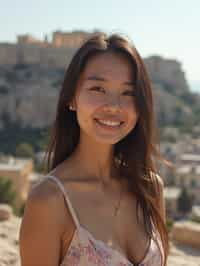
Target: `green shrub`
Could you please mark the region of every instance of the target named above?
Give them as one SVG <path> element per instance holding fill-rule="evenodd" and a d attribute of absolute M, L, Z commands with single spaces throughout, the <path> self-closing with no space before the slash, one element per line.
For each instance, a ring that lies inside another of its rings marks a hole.
<path fill-rule="evenodd" d="M 183 187 L 180 196 L 179 194 L 178 203 L 178 209 L 181 213 L 185 214 L 190 212 L 192 208 L 193 203 L 193 199 L 191 195 L 190 195 L 185 187 Z"/>
<path fill-rule="evenodd" d="M 194 214 L 191 218 L 191 221 L 195 222 L 200 223 L 200 217 L 194 216 Z"/>
<path fill-rule="evenodd" d="M 23 142 L 25 143 L 21 143 L 17 145 L 16 150 L 16 156 L 27 157 L 32 157 L 30 158 L 34 157 L 34 150 L 31 144 L 27 143 Z"/>
<path fill-rule="evenodd" d="M 24 212 L 25 204 L 25 202 L 22 202 L 17 208 L 16 204 L 16 200 L 17 194 L 13 187 L 13 183 L 12 180 L 11 180 L 6 177 L 0 177 L 0 203 L 4 203 L 9 205 L 11 206 L 13 210 L 13 214 L 17 216 L 22 217 Z"/>
<path fill-rule="evenodd" d="M 13 212 L 16 216 L 21 217 L 23 216 L 25 207 L 25 202 L 22 202 L 20 206 L 19 207 L 13 206 Z"/>
<path fill-rule="evenodd" d="M 5 177 L 0 177 L 0 203 L 5 203 L 14 206 L 16 198 L 16 192 L 13 188 L 13 182 L 9 179 Z"/>
<path fill-rule="evenodd" d="M 167 217 L 166 222 L 166 224 L 168 232 L 171 231 L 172 227 L 173 227 L 174 221 L 172 218 Z"/>

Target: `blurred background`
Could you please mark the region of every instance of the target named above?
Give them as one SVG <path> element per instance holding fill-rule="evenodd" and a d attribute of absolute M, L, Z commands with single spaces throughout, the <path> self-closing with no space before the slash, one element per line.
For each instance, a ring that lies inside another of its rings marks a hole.
<path fill-rule="evenodd" d="M 62 83 L 65 70 L 74 53 L 84 40 L 94 33 L 100 31 L 108 33 L 119 33 L 129 38 L 135 45 L 144 60 L 152 82 L 156 116 L 160 134 L 160 145 L 161 153 L 174 164 L 173 168 L 160 167 L 160 172 L 165 184 L 164 195 L 167 214 L 167 224 L 169 232 L 171 249 L 168 266 L 183 265 L 200 265 L 200 76 L 199 70 L 200 54 L 199 50 L 200 44 L 200 18 L 199 14 L 200 4 L 199 0 L 176 0 L 160 1 L 156 0 L 124 1 L 102 0 L 98 2 L 88 0 L 82 1 L 46 0 L 24 1 L 8 0 L 1 1 L 0 16 L 0 163 L 0 266 L 7 265 L 14 266 L 19 265 L 18 239 L 19 228 L 28 192 L 35 183 L 43 177 L 45 170 L 43 159 L 49 136 L 49 130 L 55 117 L 57 99 Z"/>

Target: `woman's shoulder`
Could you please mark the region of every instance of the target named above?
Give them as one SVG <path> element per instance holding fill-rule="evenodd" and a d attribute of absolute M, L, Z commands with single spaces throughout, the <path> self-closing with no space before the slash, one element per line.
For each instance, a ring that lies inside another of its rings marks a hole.
<path fill-rule="evenodd" d="M 59 172 L 57 171 L 51 171 L 51 172 L 44 175 L 32 188 L 29 193 L 28 199 L 27 202 L 28 202 L 33 206 L 37 207 L 38 211 L 43 209 L 43 208 L 47 211 L 51 212 L 52 215 L 58 219 L 58 223 L 62 224 L 65 232 L 66 224 L 69 229 L 71 228 L 71 224 L 73 224 L 70 211 L 67 204 L 62 190 L 58 183 L 63 183 L 62 179 Z M 55 179 L 59 179 L 56 183 L 52 178 L 48 178 L 54 174 L 55 178 Z M 63 188 L 64 190 L 64 185 Z"/>
<path fill-rule="evenodd" d="M 63 175 L 68 176 L 68 174 L 70 167 L 68 166 L 64 168 L 63 165 L 63 163 L 61 163 L 49 172 L 45 173 L 38 181 L 31 189 L 29 193 L 29 196 L 30 198 L 35 200 L 36 201 L 42 201 L 49 202 L 59 200 L 63 198 L 62 195 L 62 194 L 59 188 L 49 177 L 53 175 L 54 176 L 61 181 L 63 176 Z"/>
<path fill-rule="evenodd" d="M 33 261 L 39 265 L 57 265 L 59 257 L 60 244 L 65 230 L 65 224 L 63 206 L 61 195 L 54 184 L 44 177 L 44 179 L 33 186 L 29 192 L 26 202 L 23 216 L 20 228 L 19 241 L 20 239 L 20 251 L 23 263 L 27 265 L 33 265 Z M 53 251 L 49 254 L 48 250 L 52 250 Z M 32 247 L 30 250 L 30 246 Z"/>
<path fill-rule="evenodd" d="M 61 164 L 49 172 L 43 174 L 41 178 L 33 185 L 29 192 L 27 199 L 27 203 L 29 203 L 33 206 L 38 206 L 38 208 L 44 208 L 48 209 L 48 207 L 51 212 L 56 212 L 57 217 L 60 217 L 63 213 L 65 216 L 66 212 L 62 210 L 64 209 L 63 208 L 67 209 L 66 208 L 65 200 L 63 196 L 63 192 L 60 187 L 58 183 L 63 183 L 62 179 L 63 175 L 63 169 L 62 164 Z M 53 175 L 57 178 L 55 179 L 59 179 L 57 183 L 51 178 L 48 178 Z M 65 168 L 65 178 L 68 171 L 69 170 Z M 66 219 L 66 216 L 62 218 Z"/>
<path fill-rule="evenodd" d="M 37 221 L 38 226 L 39 224 L 43 225 L 38 227 L 42 228 L 44 225 L 53 231 L 55 235 L 59 236 L 62 239 L 66 232 L 69 233 L 73 230 L 73 223 L 70 212 L 68 208 L 65 203 L 65 200 L 62 193 L 56 184 L 50 180 L 47 176 L 43 176 L 41 180 L 34 185 L 29 192 L 26 202 L 25 207 L 23 221 L 23 227 L 32 228 L 33 224 Z"/>
<path fill-rule="evenodd" d="M 42 177 L 33 185 L 28 194 L 27 200 L 35 205 L 36 204 L 51 204 L 54 202 L 58 201 L 61 197 L 60 193 L 58 189 L 48 177 L 48 175 L 46 175 Z"/>
<path fill-rule="evenodd" d="M 37 214 L 39 219 L 39 217 L 44 215 L 55 217 L 55 219 L 61 219 L 61 215 L 60 213 L 62 206 L 62 200 L 63 202 L 62 196 L 58 189 L 49 179 L 44 176 L 41 180 L 34 185 L 33 186 L 29 191 L 25 206 L 25 211 L 29 213 L 29 208 L 32 213 L 33 213 Z"/>

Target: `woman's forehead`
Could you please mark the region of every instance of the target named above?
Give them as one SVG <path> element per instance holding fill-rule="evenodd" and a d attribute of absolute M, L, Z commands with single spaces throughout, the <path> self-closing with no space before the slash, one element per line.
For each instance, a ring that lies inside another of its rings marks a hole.
<path fill-rule="evenodd" d="M 102 54 L 93 56 L 93 57 L 88 60 L 83 71 L 81 76 L 82 80 L 87 81 L 95 80 L 98 81 L 107 81 L 110 79 L 115 78 L 123 79 L 125 83 L 126 82 L 133 82 L 133 66 L 129 60 L 124 56 L 120 54 L 108 53 L 104 53 Z"/>

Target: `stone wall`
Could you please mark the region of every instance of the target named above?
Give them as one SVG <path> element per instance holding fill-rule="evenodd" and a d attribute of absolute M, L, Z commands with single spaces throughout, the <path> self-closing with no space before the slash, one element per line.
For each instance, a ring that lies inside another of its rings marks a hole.
<path fill-rule="evenodd" d="M 81 31 L 69 32 L 63 32 L 57 31 L 53 33 L 52 42 L 48 42 L 46 38 L 43 41 L 36 39 L 30 35 L 21 35 L 17 36 L 17 44 L 4 43 L 0 43 L 0 65 L 30 64 L 40 64 L 45 66 L 60 67 L 65 67 L 69 62 L 73 54 L 83 41 L 91 35 L 91 33 Z"/>
<path fill-rule="evenodd" d="M 37 45 L 31 44 L 19 44 L 15 45 L 7 44 L 0 44 L 0 65 L 4 65 L 27 64 L 40 64 L 45 66 L 60 67 L 67 67 L 65 66 L 69 64 L 69 61 L 72 57 L 76 49 L 74 48 L 67 47 L 57 48 L 49 46 L 47 47 L 41 47 Z"/>
<path fill-rule="evenodd" d="M 172 239 L 178 243 L 187 245 L 200 249 L 200 224 L 188 221 L 179 221 L 181 222 L 177 222 L 173 225 L 172 234 Z"/>
<path fill-rule="evenodd" d="M 16 45 L 14 44 L 4 43 L 0 43 L 0 63 L 1 65 L 5 65 L 7 64 L 12 65 L 17 63 L 17 52 Z"/>
<path fill-rule="evenodd" d="M 75 48 L 61 48 L 47 47 L 49 48 L 44 48 L 40 50 L 40 59 L 39 63 L 44 66 L 55 67 L 59 67 L 64 68 L 68 65 L 71 60 L 72 57 L 76 50 Z"/>
<path fill-rule="evenodd" d="M 57 31 L 53 33 L 53 36 L 52 45 L 56 47 L 69 47 L 74 48 L 72 47 L 77 47 L 91 34 L 81 31 L 74 32 L 72 33 L 68 32 L 64 33 L 64 32 Z"/>

